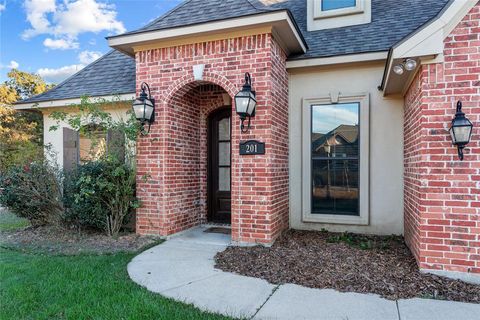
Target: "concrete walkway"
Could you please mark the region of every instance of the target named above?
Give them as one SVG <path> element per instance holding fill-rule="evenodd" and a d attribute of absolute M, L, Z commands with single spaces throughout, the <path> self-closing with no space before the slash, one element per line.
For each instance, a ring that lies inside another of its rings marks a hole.
<path fill-rule="evenodd" d="M 432 320 L 480 320 L 480 305 L 424 299 L 413 299 L 393 301 L 384 299 L 376 295 L 352 293 L 342 293 L 329 289 L 314 289 L 291 284 L 273 285 L 263 280 L 220 271 L 214 268 L 214 257 L 216 253 L 225 249 L 230 244 L 230 236 L 222 234 L 204 233 L 205 227 L 199 227 L 169 240 L 164 243 L 146 251 L 134 258 L 128 265 L 128 273 L 134 281 L 149 290 L 185 303 L 190 303 L 203 310 L 246 319 L 285 319 L 354 320 Z"/>

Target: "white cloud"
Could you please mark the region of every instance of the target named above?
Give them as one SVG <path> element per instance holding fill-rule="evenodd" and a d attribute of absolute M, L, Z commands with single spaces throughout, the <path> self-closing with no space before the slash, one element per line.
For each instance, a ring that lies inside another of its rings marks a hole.
<path fill-rule="evenodd" d="M 52 31 L 50 22 L 47 16 L 47 14 L 56 12 L 56 7 L 55 0 L 26 0 L 24 4 L 27 16 L 27 20 L 30 24 L 32 28 L 24 31 L 21 38 L 28 39 L 37 35 L 45 33 L 49 33 Z"/>
<path fill-rule="evenodd" d="M 39 69 L 37 72 L 44 80 L 50 83 L 58 83 L 64 80 L 75 73 L 80 70 L 85 66 L 81 64 L 76 64 L 78 65 L 72 65 L 61 67 L 56 69 L 44 68 Z"/>
<path fill-rule="evenodd" d="M 56 26 L 55 27 L 55 33 L 61 35 L 76 36 L 80 33 L 85 32 L 99 32 L 104 30 L 116 33 L 124 33 L 126 30 L 122 22 L 116 20 L 117 13 L 115 10 L 115 6 L 93 0 L 79 0 L 77 1 L 68 1 L 56 12 L 55 17 Z"/>
<path fill-rule="evenodd" d="M 7 66 L 7 68 L 12 69 L 18 69 L 19 65 L 19 63 L 13 60 L 9 62 L 11 63 Z"/>
<path fill-rule="evenodd" d="M 102 53 L 97 51 L 82 51 L 78 56 L 79 62 L 85 65 L 89 64 L 102 56 Z"/>
<path fill-rule="evenodd" d="M 114 5 L 109 4 L 95 0 L 65 0 L 61 3 L 57 5 L 55 0 L 26 0 L 24 5 L 27 15 L 27 20 L 30 24 L 31 28 L 24 31 L 22 38 L 27 39 L 42 34 L 52 35 L 55 39 L 47 38 L 44 43 L 49 49 L 67 49 L 78 48 L 77 38 L 80 33 L 91 32 L 97 33 L 103 31 L 107 31 L 114 34 L 122 33 L 126 31 L 122 22 L 117 20 L 117 13 Z"/>
<path fill-rule="evenodd" d="M 75 49 L 79 48 L 79 43 L 74 41 L 73 39 L 56 39 L 46 38 L 43 43 L 45 47 L 46 47 L 50 49 L 61 49 L 59 50 Z"/>
<path fill-rule="evenodd" d="M 2 3 L 4 4 L 0 3 L 0 13 L 6 9 L 6 2 Z"/>
<path fill-rule="evenodd" d="M 81 52 L 78 56 L 80 64 L 69 65 L 58 68 L 41 68 L 37 70 L 37 73 L 46 81 L 50 83 L 59 83 L 82 69 L 87 65 L 101 57 L 103 53 L 96 51 L 90 51 L 86 50 Z"/>

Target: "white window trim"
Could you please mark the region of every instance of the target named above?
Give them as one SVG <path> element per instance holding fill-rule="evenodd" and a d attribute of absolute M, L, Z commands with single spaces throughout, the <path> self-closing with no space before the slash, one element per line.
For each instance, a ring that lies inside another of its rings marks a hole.
<path fill-rule="evenodd" d="M 319 19 L 337 16 L 341 16 L 355 14 L 359 14 L 364 12 L 364 7 L 365 3 L 364 0 L 356 0 L 356 6 L 323 11 L 322 9 L 324 0 L 314 0 L 314 19 Z"/>
<path fill-rule="evenodd" d="M 356 6 L 351 8 L 346 8 L 324 11 L 321 10 L 321 0 L 307 0 L 307 30 L 309 31 L 322 30 L 357 25 L 366 24 L 371 22 L 372 6 L 371 0 L 357 0 Z"/>
<path fill-rule="evenodd" d="M 369 225 L 369 123 L 369 93 L 352 94 L 338 93 L 331 94 L 314 98 L 303 99 L 302 110 L 302 216 L 302 221 L 307 222 L 321 223 L 342 224 Z M 349 216 L 329 214 L 312 214 L 311 207 L 311 124 L 311 107 L 314 105 L 328 105 L 336 103 L 360 103 L 359 112 L 360 137 L 359 172 L 359 216 Z"/>

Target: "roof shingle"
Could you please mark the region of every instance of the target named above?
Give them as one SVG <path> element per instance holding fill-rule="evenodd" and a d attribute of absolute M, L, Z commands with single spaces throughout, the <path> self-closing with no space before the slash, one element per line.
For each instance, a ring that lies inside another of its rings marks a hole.
<path fill-rule="evenodd" d="M 39 95 L 21 101 L 18 103 L 33 103 L 45 101 L 79 98 L 85 95 L 92 96 L 100 96 L 111 95 L 135 92 L 135 60 L 117 51 L 112 50 L 52 89 Z"/>
<path fill-rule="evenodd" d="M 261 0 L 187 0 L 161 17 L 141 29 L 128 33 L 136 33 L 177 27 L 279 10 L 287 10 L 291 12 L 309 48 L 307 53 L 289 57 L 290 60 L 372 52 L 385 51 L 432 19 L 445 7 L 449 0 L 372 0 L 372 21 L 368 24 L 316 31 L 307 31 L 306 9 L 307 1 L 303 0 L 269 1 Z M 135 60 L 116 51 L 112 51 L 80 71 L 62 83 L 45 93 L 20 102 L 27 103 L 62 99 L 77 98 L 84 95 L 95 96 L 135 92 Z"/>

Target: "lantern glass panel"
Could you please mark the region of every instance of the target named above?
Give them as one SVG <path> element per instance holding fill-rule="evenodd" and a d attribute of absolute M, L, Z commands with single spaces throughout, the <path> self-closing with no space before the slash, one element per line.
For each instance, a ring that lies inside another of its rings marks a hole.
<path fill-rule="evenodd" d="M 149 121 L 152 117 L 153 110 L 154 110 L 152 101 L 148 99 L 146 99 L 145 102 L 145 120 Z"/>
<path fill-rule="evenodd" d="M 452 127 L 453 135 L 454 135 L 453 140 L 456 144 L 466 144 L 469 142 L 471 130 L 471 126 L 467 125 L 464 125 L 460 126 L 456 126 Z"/>
<path fill-rule="evenodd" d="M 241 91 L 235 96 L 235 100 L 236 110 L 238 114 L 243 115 L 247 114 L 249 104 L 250 96 L 251 92 Z"/>
<path fill-rule="evenodd" d="M 144 111 L 145 109 L 144 100 L 138 99 L 137 98 L 133 104 L 133 108 L 135 115 L 136 119 L 141 121 L 144 120 Z"/>
<path fill-rule="evenodd" d="M 255 110 L 256 104 L 256 100 L 254 95 L 251 91 L 250 93 L 249 102 L 248 104 L 247 113 L 250 116 L 252 116 Z"/>

